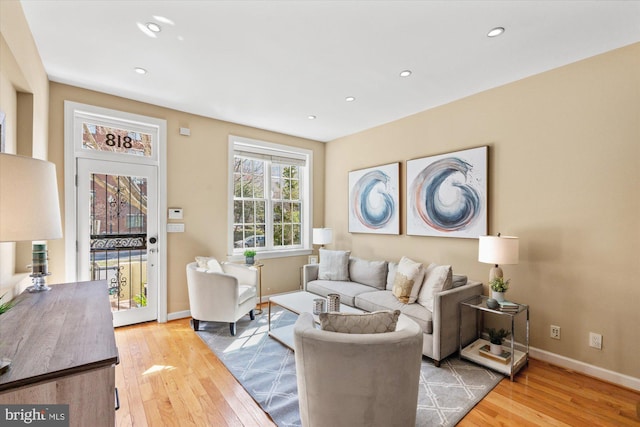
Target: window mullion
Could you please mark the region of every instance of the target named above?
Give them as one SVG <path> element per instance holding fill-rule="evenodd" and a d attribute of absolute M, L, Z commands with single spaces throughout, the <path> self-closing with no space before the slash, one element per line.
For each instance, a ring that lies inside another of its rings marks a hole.
<path fill-rule="evenodd" d="M 273 221 L 273 210 L 272 191 L 271 162 L 266 160 L 264 168 L 265 170 L 264 176 L 265 182 L 264 186 L 265 190 L 264 192 L 265 204 L 265 232 L 267 237 L 265 246 L 267 247 L 267 250 L 274 250 Z"/>

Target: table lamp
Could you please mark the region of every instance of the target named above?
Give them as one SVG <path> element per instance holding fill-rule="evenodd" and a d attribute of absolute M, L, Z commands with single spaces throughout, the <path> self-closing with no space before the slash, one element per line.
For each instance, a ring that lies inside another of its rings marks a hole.
<path fill-rule="evenodd" d="M 519 242 L 518 237 L 508 236 L 501 236 L 499 232 L 497 236 L 479 236 L 479 242 L 478 261 L 484 263 L 494 264 L 490 271 L 489 280 L 499 277 L 503 277 L 503 272 L 499 265 L 506 264 L 518 264 L 519 260 Z"/>
<path fill-rule="evenodd" d="M 323 249 L 325 244 L 330 244 L 332 241 L 332 228 L 313 228 L 313 244 L 321 245 Z"/>
<path fill-rule="evenodd" d="M 0 153 L 0 242 L 36 241 L 62 238 L 61 222 L 55 164 L 49 162 L 33 158 L 4 153 Z M 45 285 L 44 274 L 32 274 L 33 280 L 33 285 L 26 289 L 31 292 L 38 292 L 51 289 Z M 37 245 L 40 249 L 43 245 Z"/>

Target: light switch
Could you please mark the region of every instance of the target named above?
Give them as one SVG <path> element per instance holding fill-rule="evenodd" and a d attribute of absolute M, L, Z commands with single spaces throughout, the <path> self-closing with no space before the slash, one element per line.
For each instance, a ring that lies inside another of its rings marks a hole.
<path fill-rule="evenodd" d="M 167 232 L 169 233 L 173 233 L 184 232 L 185 230 L 185 224 L 183 223 L 168 223 L 167 226 Z"/>

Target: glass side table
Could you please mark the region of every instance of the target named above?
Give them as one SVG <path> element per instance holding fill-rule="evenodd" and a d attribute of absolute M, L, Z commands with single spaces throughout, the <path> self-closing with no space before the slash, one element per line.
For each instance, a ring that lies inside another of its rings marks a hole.
<path fill-rule="evenodd" d="M 513 303 L 512 311 L 504 311 L 487 307 L 486 301 L 490 298 L 481 294 L 460 302 L 458 313 L 459 335 L 459 357 L 469 360 L 507 375 L 513 381 L 516 373 L 529 363 L 529 309 L 528 305 Z M 482 338 L 483 324 L 483 317 L 486 313 L 509 318 L 511 330 L 510 346 L 502 346 L 511 348 L 507 350 L 510 354 L 508 359 L 493 356 L 481 350 L 484 346 L 488 346 L 490 342 Z M 463 310 L 474 310 L 476 314 L 476 340 L 462 348 L 462 332 L 461 325 Z M 524 343 L 517 342 L 515 323 L 516 317 L 526 315 L 526 323 Z"/>

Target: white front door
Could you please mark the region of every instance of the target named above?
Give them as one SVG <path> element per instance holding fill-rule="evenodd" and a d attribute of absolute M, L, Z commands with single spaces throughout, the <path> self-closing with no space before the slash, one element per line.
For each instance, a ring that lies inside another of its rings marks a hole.
<path fill-rule="evenodd" d="M 160 214 L 166 211 L 166 120 L 82 104 L 65 100 L 65 244 L 67 281 L 106 280 L 114 318 L 114 327 L 157 319 L 161 322 L 167 322 L 166 257 L 166 216 Z"/>
<path fill-rule="evenodd" d="M 78 257 L 78 280 L 106 280 L 114 319 L 114 326 L 120 326 L 157 319 L 158 283 L 158 203 L 157 166 L 79 158 L 77 167 L 78 177 L 77 191 L 78 209 L 77 215 Z"/>

